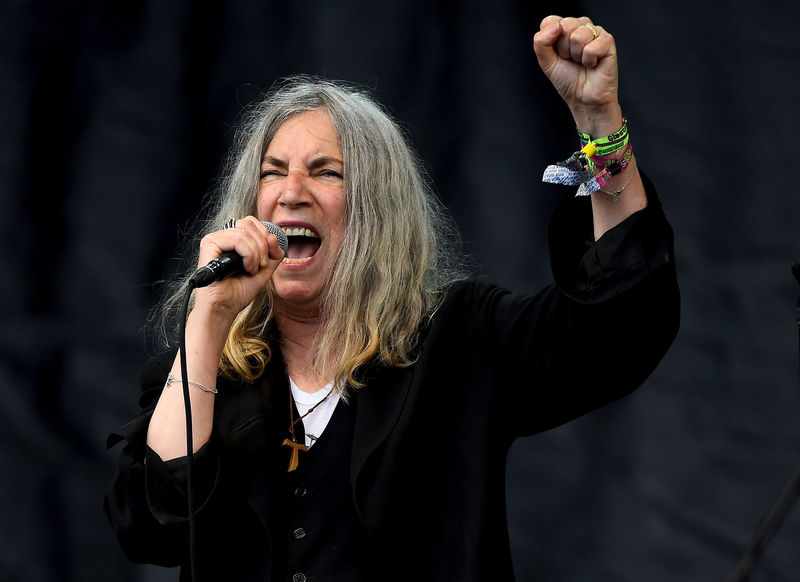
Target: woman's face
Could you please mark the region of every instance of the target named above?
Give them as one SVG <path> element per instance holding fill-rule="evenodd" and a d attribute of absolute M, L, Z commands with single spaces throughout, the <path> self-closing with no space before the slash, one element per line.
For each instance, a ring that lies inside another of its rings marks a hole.
<path fill-rule="evenodd" d="M 280 126 L 268 146 L 262 159 L 257 204 L 258 218 L 278 225 L 287 233 L 289 244 L 286 257 L 273 275 L 273 283 L 276 291 L 288 308 L 316 310 L 342 243 L 346 226 L 342 152 L 338 136 L 326 110 L 312 110 L 292 116 Z"/>

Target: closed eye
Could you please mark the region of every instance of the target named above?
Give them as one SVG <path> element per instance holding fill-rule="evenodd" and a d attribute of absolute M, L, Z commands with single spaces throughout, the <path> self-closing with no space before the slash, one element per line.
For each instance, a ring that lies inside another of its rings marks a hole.
<path fill-rule="evenodd" d="M 288 170 L 288 166 L 286 162 L 273 156 L 265 156 L 262 160 L 260 178 L 262 179 L 276 176 L 285 175 Z"/>
<path fill-rule="evenodd" d="M 268 178 L 273 176 L 277 176 L 282 175 L 278 170 L 274 169 L 267 169 L 269 170 L 265 170 L 260 173 L 260 177 L 261 179 Z"/>
<path fill-rule="evenodd" d="M 320 171 L 320 175 L 326 177 L 337 178 L 341 179 L 343 177 L 342 174 L 336 171 L 332 170 L 325 170 L 321 172 Z"/>
<path fill-rule="evenodd" d="M 330 179 L 342 179 L 342 174 L 340 170 L 343 166 L 342 161 L 336 157 L 326 156 L 321 156 L 314 159 L 309 163 L 309 171 L 319 177 Z"/>

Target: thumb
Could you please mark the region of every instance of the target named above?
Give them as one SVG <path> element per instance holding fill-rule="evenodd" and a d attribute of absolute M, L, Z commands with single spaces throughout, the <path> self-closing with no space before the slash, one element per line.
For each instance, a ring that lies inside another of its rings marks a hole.
<path fill-rule="evenodd" d="M 545 74 L 549 76 L 551 71 L 558 59 L 554 46 L 562 31 L 561 22 L 562 18 L 557 16 L 549 16 L 542 20 L 540 27 L 540 31 L 535 34 L 533 38 L 533 48 L 537 58 L 540 67 Z"/>

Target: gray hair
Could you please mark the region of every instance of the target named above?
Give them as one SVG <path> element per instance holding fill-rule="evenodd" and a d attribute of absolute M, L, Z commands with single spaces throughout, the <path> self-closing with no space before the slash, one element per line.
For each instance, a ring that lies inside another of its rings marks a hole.
<path fill-rule="evenodd" d="M 340 140 L 343 157 L 347 229 L 337 261 L 323 298 L 321 329 L 317 339 L 317 364 L 334 359 L 333 377 L 342 384 L 360 385 L 354 374 L 363 365 L 374 360 L 396 366 L 410 364 L 420 324 L 437 308 L 445 288 L 462 274 L 456 229 L 430 188 L 420 165 L 397 123 L 364 90 L 341 83 L 303 76 L 290 78 L 275 86 L 260 103 L 246 113 L 229 157 L 225 176 L 194 244 L 206 234 L 220 227 L 228 218 L 256 214 L 259 174 L 263 154 L 282 122 L 299 113 L 319 109 L 327 111 Z M 270 320 L 276 299 L 269 287 L 237 319 L 231 331 L 222 364 L 223 372 L 252 379 L 261 374 L 271 352 L 264 333 Z M 181 292 L 179 288 L 163 303 L 166 310 L 173 309 Z M 261 361 L 253 366 L 253 357 Z"/>

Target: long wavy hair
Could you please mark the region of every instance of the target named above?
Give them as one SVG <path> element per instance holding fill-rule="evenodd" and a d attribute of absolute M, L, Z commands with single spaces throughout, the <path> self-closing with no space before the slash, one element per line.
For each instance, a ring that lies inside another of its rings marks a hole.
<path fill-rule="evenodd" d="M 358 373 L 371 361 L 395 367 L 412 364 L 422 322 L 436 310 L 448 285 L 462 276 L 457 230 L 433 193 L 420 164 L 396 122 L 362 88 L 310 77 L 291 77 L 272 88 L 261 102 L 246 111 L 231 150 L 223 177 L 207 208 L 207 219 L 199 221 L 195 237 L 190 241 L 195 265 L 201 237 L 219 228 L 229 218 L 256 214 L 260 166 L 264 152 L 281 124 L 298 113 L 320 109 L 328 112 L 340 140 L 344 169 L 346 232 L 330 279 L 326 285 L 321 304 L 321 323 L 315 346 L 315 367 L 341 389 L 363 385 Z M 279 330 L 274 330 L 274 311 L 280 301 L 270 284 L 237 317 L 229 333 L 220 365 L 221 374 L 252 381 L 259 377 L 272 356 L 270 341 L 279 340 Z M 169 342 L 168 330 L 193 270 L 172 284 L 158 310 L 162 338 Z"/>

